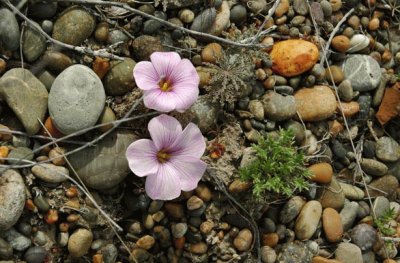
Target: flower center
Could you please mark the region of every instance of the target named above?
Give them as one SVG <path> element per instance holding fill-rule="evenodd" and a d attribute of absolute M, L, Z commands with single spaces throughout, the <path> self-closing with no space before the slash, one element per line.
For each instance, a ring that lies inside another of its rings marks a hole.
<path fill-rule="evenodd" d="M 171 91 L 172 87 L 171 83 L 170 81 L 165 79 L 166 78 L 161 78 L 160 82 L 159 83 L 160 89 L 164 92 L 166 92 Z"/>
<path fill-rule="evenodd" d="M 164 163 L 168 161 L 171 157 L 171 156 L 167 151 L 166 149 L 163 149 L 157 152 L 157 159 L 160 163 Z"/>

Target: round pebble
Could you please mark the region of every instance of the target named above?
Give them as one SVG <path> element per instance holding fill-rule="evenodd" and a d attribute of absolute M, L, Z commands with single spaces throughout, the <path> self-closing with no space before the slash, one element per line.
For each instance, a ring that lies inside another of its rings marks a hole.
<path fill-rule="evenodd" d="M 83 228 L 79 228 L 71 235 L 68 241 L 68 250 L 72 258 L 79 258 L 87 254 L 89 250 L 93 240 L 93 236 L 92 232 L 88 230 Z"/>

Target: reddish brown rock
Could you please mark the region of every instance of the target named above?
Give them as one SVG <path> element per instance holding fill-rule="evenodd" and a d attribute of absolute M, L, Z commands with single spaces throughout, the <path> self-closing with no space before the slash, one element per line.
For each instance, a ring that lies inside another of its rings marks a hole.
<path fill-rule="evenodd" d="M 322 223 L 324 232 L 326 237 L 328 241 L 333 243 L 336 242 L 340 241 L 343 234 L 343 227 L 340 215 L 335 209 L 331 208 L 327 208 L 323 210 L 322 219 Z"/>
<path fill-rule="evenodd" d="M 326 184 L 326 183 L 330 183 L 333 175 L 333 171 L 332 166 L 328 163 L 320 163 L 312 165 L 307 169 L 312 173 L 312 177 L 310 179 L 315 182 Z"/>
<path fill-rule="evenodd" d="M 296 107 L 298 112 L 300 116 L 303 121 L 319 121 L 328 118 L 333 115 L 336 109 L 337 105 L 335 96 L 333 92 L 329 87 L 325 86 L 315 86 L 312 88 L 305 88 L 301 89 L 294 95 L 296 102 Z"/>

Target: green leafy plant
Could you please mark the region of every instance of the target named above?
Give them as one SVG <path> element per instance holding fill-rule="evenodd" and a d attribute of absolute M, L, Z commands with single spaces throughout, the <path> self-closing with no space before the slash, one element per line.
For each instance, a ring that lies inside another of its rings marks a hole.
<path fill-rule="evenodd" d="M 247 166 L 240 169 L 239 173 L 242 180 L 253 182 L 253 195 L 258 199 L 262 199 L 271 194 L 283 195 L 287 197 L 291 196 L 296 191 L 301 191 L 309 188 L 309 184 L 307 179 L 312 175 L 304 166 L 304 155 L 294 147 L 294 138 L 292 130 L 280 130 L 277 138 L 269 136 L 265 138 L 263 136 L 257 144 L 252 144 L 255 154 L 255 159 Z"/>
<path fill-rule="evenodd" d="M 395 212 L 394 208 L 389 208 L 391 209 L 386 210 L 384 214 L 380 217 L 375 220 L 374 222 L 376 226 L 381 233 L 386 236 L 391 236 L 395 234 L 396 232 L 396 230 L 394 228 L 390 227 L 390 221 L 395 220 Z"/>

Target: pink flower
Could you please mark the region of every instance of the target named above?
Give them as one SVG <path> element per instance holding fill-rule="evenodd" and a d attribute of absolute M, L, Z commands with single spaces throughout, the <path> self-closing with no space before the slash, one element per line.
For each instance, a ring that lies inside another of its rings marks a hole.
<path fill-rule="evenodd" d="M 152 119 L 147 126 L 152 140 L 148 139 L 141 139 L 134 142 L 128 147 L 126 154 L 129 164 L 130 169 L 139 177 L 147 176 L 145 186 L 148 196 L 154 200 L 170 200 L 180 196 L 181 190 L 186 191 L 194 190 L 206 169 L 206 164 L 199 159 L 203 154 L 205 150 L 205 141 L 199 129 L 195 124 L 191 123 L 183 130 L 179 122 L 173 117 L 164 114 Z"/>
<path fill-rule="evenodd" d="M 137 86 L 144 91 L 144 103 L 147 108 L 153 109 L 162 112 L 169 112 L 175 110 L 179 112 L 183 112 L 189 108 L 198 98 L 198 93 L 199 77 L 192 63 L 187 59 L 181 59 L 179 55 L 175 52 L 154 52 L 150 57 L 151 62 L 147 61 L 143 61 L 136 64 L 133 73 Z"/>

